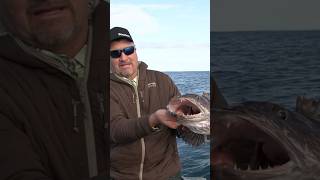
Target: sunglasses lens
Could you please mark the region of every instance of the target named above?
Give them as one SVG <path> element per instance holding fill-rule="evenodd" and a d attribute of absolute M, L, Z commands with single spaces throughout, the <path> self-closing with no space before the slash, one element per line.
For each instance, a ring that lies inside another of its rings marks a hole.
<path fill-rule="evenodd" d="M 125 48 L 122 50 L 116 50 L 110 51 L 110 56 L 113 58 L 118 58 L 120 57 L 122 52 L 126 55 L 131 55 L 133 52 L 134 54 L 135 48 L 134 46 L 130 46 L 130 47 Z"/>
<path fill-rule="evenodd" d="M 114 51 L 110 51 L 110 56 L 113 58 L 119 58 L 121 56 L 122 50 L 112 50 Z"/>
<path fill-rule="evenodd" d="M 134 46 L 129 46 L 131 47 L 124 48 L 123 51 L 125 55 L 131 55 L 134 51 L 135 50 Z"/>

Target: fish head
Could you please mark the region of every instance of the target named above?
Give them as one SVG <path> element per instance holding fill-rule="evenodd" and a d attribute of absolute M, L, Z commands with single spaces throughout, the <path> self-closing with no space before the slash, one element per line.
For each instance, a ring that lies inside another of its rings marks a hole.
<path fill-rule="evenodd" d="M 229 179 L 242 180 L 246 179 L 255 180 L 276 180 L 285 179 L 283 180 L 298 178 L 303 179 L 307 177 L 315 175 L 311 173 L 305 174 L 309 167 L 319 167 L 319 155 L 317 155 L 320 149 L 319 136 L 318 126 L 300 114 L 288 110 L 279 105 L 267 102 L 246 102 L 239 105 L 223 109 L 212 109 L 213 125 L 211 157 L 212 173 L 215 179 Z"/>
<path fill-rule="evenodd" d="M 205 134 L 209 135 L 210 133 L 210 101 L 208 97 L 209 96 L 203 96 L 195 94 L 186 94 L 181 96 L 172 98 L 167 106 L 168 111 L 172 114 L 177 117 L 177 123 L 183 125 L 187 127 L 192 131 L 199 134 Z"/>

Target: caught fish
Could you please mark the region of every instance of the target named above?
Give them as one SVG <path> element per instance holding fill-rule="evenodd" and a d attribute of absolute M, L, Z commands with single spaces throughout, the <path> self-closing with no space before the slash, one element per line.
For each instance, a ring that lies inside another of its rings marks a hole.
<path fill-rule="evenodd" d="M 194 146 L 197 146 L 204 143 L 207 136 L 210 135 L 210 99 L 208 94 L 203 94 L 202 96 L 194 94 L 188 94 L 173 98 L 169 103 L 167 107 L 168 111 L 173 115 L 177 117 L 177 123 L 181 125 L 177 129 L 180 136 L 185 142 Z"/>
<path fill-rule="evenodd" d="M 313 120 L 318 121 L 320 121 L 320 100 L 315 99 L 311 98 L 307 98 L 303 96 L 298 96 L 296 102 L 296 111 L 302 114 L 306 117 Z"/>
<path fill-rule="evenodd" d="M 318 180 L 320 176 L 320 123 L 307 118 L 299 113 L 290 111 L 284 108 L 279 105 L 267 102 L 246 102 L 224 109 L 213 109 L 213 129 L 212 138 L 213 144 L 211 151 L 211 155 L 212 179 L 217 180 L 314 180 Z"/>

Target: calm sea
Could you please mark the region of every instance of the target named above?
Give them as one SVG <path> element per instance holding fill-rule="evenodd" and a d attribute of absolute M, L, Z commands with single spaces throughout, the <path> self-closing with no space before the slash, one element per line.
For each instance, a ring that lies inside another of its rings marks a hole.
<path fill-rule="evenodd" d="M 219 86 L 228 102 L 233 103 L 241 102 L 250 100 L 269 101 L 281 104 L 289 108 L 294 108 L 297 95 L 305 95 L 309 97 L 319 97 L 320 93 L 320 31 L 283 31 L 279 32 L 211 32 L 211 71 Z"/>
<path fill-rule="evenodd" d="M 207 143 L 198 147 L 193 147 L 185 143 L 178 138 L 177 140 L 178 144 L 178 147 L 180 158 L 182 165 L 182 175 L 189 177 L 203 177 L 209 180 L 210 176 L 210 161 L 209 163 L 210 155 L 210 145 L 211 144 Z M 173 80 L 177 86 L 181 94 L 192 93 L 201 95 L 204 92 L 210 92 L 210 73 L 205 71 L 199 72 L 195 71 L 193 72 L 166 72 Z"/>

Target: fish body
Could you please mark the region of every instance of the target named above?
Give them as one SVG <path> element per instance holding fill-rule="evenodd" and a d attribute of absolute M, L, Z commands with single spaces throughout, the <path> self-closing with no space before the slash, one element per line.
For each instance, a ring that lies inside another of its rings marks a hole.
<path fill-rule="evenodd" d="M 217 180 L 300 180 L 318 180 L 320 176 L 320 123 L 307 118 L 299 113 L 288 110 L 279 105 L 267 102 L 244 102 L 244 103 L 223 109 L 212 109 L 213 123 L 213 129 L 212 138 L 213 144 L 211 151 L 211 155 L 212 179 Z"/>
<path fill-rule="evenodd" d="M 210 97 L 206 94 L 201 95 L 193 94 L 186 94 L 181 96 L 172 98 L 167 107 L 168 111 L 173 115 L 177 117 L 177 123 L 183 126 L 178 126 L 178 132 L 184 141 L 192 145 L 197 146 L 204 143 L 206 136 L 210 135 Z"/>

